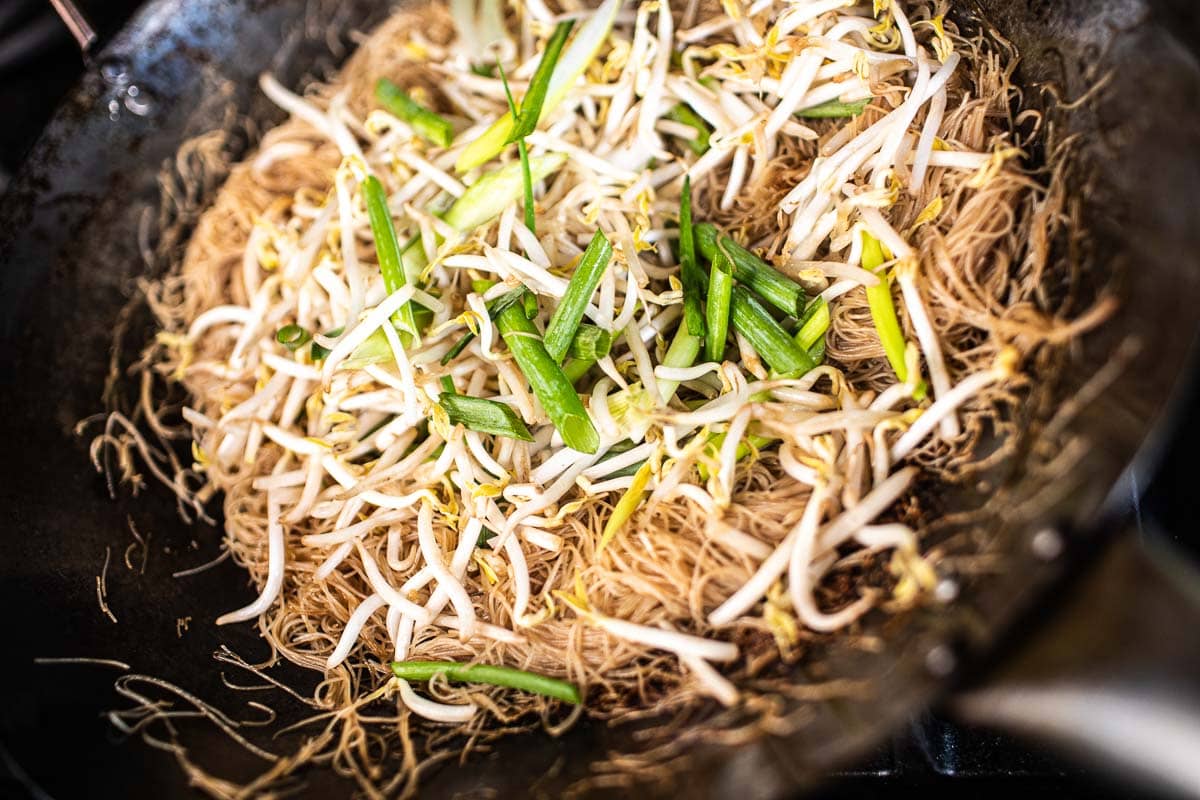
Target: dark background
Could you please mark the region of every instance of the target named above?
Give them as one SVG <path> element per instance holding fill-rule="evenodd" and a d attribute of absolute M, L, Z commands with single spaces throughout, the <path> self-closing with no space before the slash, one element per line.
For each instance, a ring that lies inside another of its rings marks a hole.
<path fill-rule="evenodd" d="M 866 763 L 836 779 L 824 794 L 829 798 L 872 796 L 886 792 L 918 790 L 930 797 L 1011 797 L 1015 792 L 1035 797 L 1094 798 L 1143 797 L 1150 795 L 1094 776 L 1086 769 L 987 731 L 964 729 L 930 714 L 915 721 Z M 0 193 L 62 97 L 69 91 L 86 65 L 76 45 L 45 0 L 0 0 L 0 155 Z M 1190 456 L 1200 442 L 1200 425 L 1186 422 L 1169 449 L 1163 466 L 1154 474 L 1132 476 L 1130 503 L 1135 519 L 1148 530 L 1163 529 L 1174 543 L 1195 555 L 1200 552 L 1200 537 L 1194 536 Z M 54 762 L 68 769 L 87 769 L 68 753 L 46 753 L 45 758 L 19 765 L 0 744 L 0 797 L 50 797 L 37 787 L 36 776 Z M 78 4 L 104 42 L 141 4 L 140 0 L 79 0 Z M 106 733 L 107 723 L 98 719 L 93 724 L 97 739 L 108 740 L 113 748 L 140 748 L 141 743 L 119 742 Z M 110 677 L 90 676 L 98 692 Z M 111 792 L 96 786 L 90 796 L 111 796 Z"/>

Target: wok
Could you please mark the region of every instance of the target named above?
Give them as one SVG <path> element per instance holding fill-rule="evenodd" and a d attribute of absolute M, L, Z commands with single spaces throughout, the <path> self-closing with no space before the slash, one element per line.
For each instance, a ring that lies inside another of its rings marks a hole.
<path fill-rule="evenodd" d="M 1116 289 L 1121 307 L 1110 323 L 1072 347 L 1040 402 L 1028 403 L 1019 457 L 981 484 L 940 499 L 946 512 L 991 501 L 982 529 L 945 544 L 988 555 L 996 569 L 954 577 L 955 600 L 892 618 L 874 617 L 865 626 L 882 646 L 870 652 L 835 637 L 793 667 L 797 685 L 840 677 L 861 680 L 869 689 L 854 698 L 803 702 L 803 722 L 793 733 L 737 747 L 696 746 L 692 758 L 643 791 L 698 797 L 781 797 L 856 757 L 915 713 L 942 699 L 965 718 L 1072 740 L 1177 787 L 1199 793 L 1200 712 L 1197 580 L 1170 553 L 1151 558 L 1126 532 L 1124 476 L 1148 467 L 1188 397 L 1184 384 L 1200 319 L 1200 227 L 1194 193 L 1200 182 L 1200 73 L 1192 49 L 1198 29 L 1186 4 L 1140 0 L 984 0 L 955 12 L 996 26 L 1023 54 L 1018 76 L 1032 105 L 1085 96 L 1071 113 L 1052 112 L 1053 125 L 1080 138 L 1080 167 L 1067 177 L 1090 235 L 1075 257 L 1084 290 Z M 53 796 L 163 797 L 182 793 L 188 782 L 167 753 L 119 740 L 99 712 L 121 705 L 103 668 L 34 664 L 34 657 L 79 656 L 120 659 L 140 672 L 165 678 L 242 718 L 256 714 L 221 678 L 251 682 L 211 659 L 222 643 L 253 661 L 266 651 L 249 625 L 216 630 L 213 618 L 253 595 L 243 574 L 231 563 L 177 580 L 170 573 L 208 561 L 218 551 L 219 530 L 181 523 L 165 491 L 110 494 L 87 460 L 87 440 L 73 434 L 77 421 L 101 410 L 111 349 L 128 363 L 153 332 L 144 306 L 122 313 L 137 278 L 164 269 L 180 248 L 167 223 L 192 221 L 219 184 L 186 187 L 164 202 L 155 177 L 187 138 L 216 129 L 228 131 L 227 156 L 236 159 L 279 114 L 258 94 L 254 78 L 269 69 L 293 87 L 334 67 L 347 51 L 346 31 L 367 27 L 387 12 L 376 0 L 152 0 L 104 50 L 44 133 L 0 206 L 3 402 L 0 439 L 6 446 L 0 500 L 6 515 L 0 583 L 6 645 L 2 738 L 11 765 Z M 539 733 L 507 739 L 463 767 L 445 766 L 426 778 L 428 795 L 555 796 L 609 750 L 637 748 L 629 730 L 585 722 L 557 740 Z M 248 778 L 265 766 L 206 724 L 180 722 L 181 737 L 197 762 L 227 778 Z M 346 795 L 353 786 L 325 768 L 305 772 L 306 796 Z M 144 570 L 123 566 L 131 525 L 150 542 Z M 107 552 L 106 590 L 116 624 L 98 610 L 97 583 Z M 315 677 L 283 665 L 273 674 L 304 687 Z M 279 753 L 296 739 L 274 740 L 247 727 L 246 734 Z M 272 699 L 284 723 L 299 713 Z M 1092 386 L 1067 407 L 1060 400 Z"/>

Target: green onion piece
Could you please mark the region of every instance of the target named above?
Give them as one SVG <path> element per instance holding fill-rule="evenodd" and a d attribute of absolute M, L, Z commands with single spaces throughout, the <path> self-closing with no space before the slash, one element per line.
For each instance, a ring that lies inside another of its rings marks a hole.
<path fill-rule="evenodd" d="M 690 175 L 684 180 L 680 204 L 680 241 L 679 245 L 680 275 L 683 291 L 684 317 L 688 332 L 695 337 L 704 337 L 705 333 L 704 312 L 703 308 L 704 276 L 696 260 L 695 239 L 692 220 Z"/>
<path fill-rule="evenodd" d="M 522 196 L 523 186 L 522 169 L 520 163 L 511 163 L 483 175 L 453 204 L 444 217 L 446 222 L 460 232 L 469 233 L 500 215 L 509 205 Z M 559 152 L 530 157 L 529 161 L 532 181 L 536 183 L 559 169 L 566 162 L 566 156 Z"/>
<path fill-rule="evenodd" d="M 692 334 L 685 323 L 681 323 L 676 330 L 674 337 L 663 358 L 661 365 L 672 368 L 685 368 L 693 365 L 700 352 L 703 342 L 703 338 Z M 657 382 L 663 404 L 669 403 L 679 386 L 679 381 L 660 379 Z"/>
<path fill-rule="evenodd" d="M 711 223 L 702 223 L 695 226 L 696 243 L 701 253 L 711 261 L 718 251 L 718 243 L 721 250 L 725 252 L 733 263 L 734 277 L 776 308 L 788 315 L 798 317 L 802 314 L 807 302 L 807 297 L 801 286 L 725 235 L 719 235 L 717 230 Z"/>
<path fill-rule="evenodd" d="M 452 662 L 405 661 L 391 663 L 392 672 L 397 678 L 413 681 L 427 681 L 439 674 L 452 681 L 482 683 L 536 693 L 577 705 L 583 701 L 577 686 L 566 681 L 508 667 L 482 664 L 468 664 Z"/>
<path fill-rule="evenodd" d="M 532 292 L 527 290 L 522 293 L 521 302 L 522 308 L 526 318 L 531 320 L 537 317 L 538 313 L 538 303 L 537 296 Z"/>
<path fill-rule="evenodd" d="M 643 500 L 647 485 L 651 476 L 651 464 L 647 461 L 636 472 L 632 483 L 618 501 L 605 525 L 601 538 L 597 547 L 597 554 L 602 551 L 632 516 Z"/>
<path fill-rule="evenodd" d="M 282 326 L 277 332 L 276 337 L 276 341 L 281 344 L 290 352 L 294 352 L 311 340 L 311 336 L 307 330 L 295 323 Z"/>
<path fill-rule="evenodd" d="M 815 365 L 819 366 L 824 363 L 826 352 L 826 338 L 823 334 L 807 351 L 810 357 L 813 361 Z"/>
<path fill-rule="evenodd" d="M 442 391 L 447 394 L 457 394 L 452 375 L 443 375 L 440 380 Z"/>
<path fill-rule="evenodd" d="M 394 356 L 390 343 L 383 329 L 379 328 L 372 332 L 370 336 L 357 346 L 348 358 L 341 363 L 341 368 L 351 370 L 358 369 L 392 360 Z"/>
<path fill-rule="evenodd" d="M 729 258 L 722 252 L 716 252 L 712 259 L 706 306 L 706 317 L 705 358 L 709 361 L 720 361 L 723 355 L 727 338 L 733 277 L 733 267 Z"/>
<path fill-rule="evenodd" d="M 497 317 L 497 327 L 538 399 L 568 447 L 583 453 L 595 453 L 599 445 L 599 437 L 575 389 L 556 361 L 548 352 L 536 328 L 520 307 L 510 306 Z"/>
<path fill-rule="evenodd" d="M 313 361 L 319 361 L 325 359 L 328 355 L 330 350 L 324 347 L 314 340 L 311 349 L 311 356 Z M 322 334 L 326 337 L 336 337 L 341 335 L 344 331 L 344 327 L 339 327 Z"/>
<path fill-rule="evenodd" d="M 597 230 L 583 254 L 547 327 L 544 339 L 547 350 L 556 362 L 561 363 L 584 314 L 587 305 L 594 293 L 612 256 L 612 246 L 601 230 Z"/>
<path fill-rule="evenodd" d="M 493 400 L 450 393 L 444 393 L 439 396 L 438 404 L 446 411 L 451 424 L 461 424 L 470 430 L 532 442 L 533 437 L 524 423 L 516 412 L 506 404 Z"/>
<path fill-rule="evenodd" d="M 470 70 L 472 73 L 481 77 L 490 78 L 495 77 L 495 74 L 497 65 L 495 62 L 490 64 L 472 64 Z"/>
<path fill-rule="evenodd" d="M 588 324 L 580 325 L 571 341 L 568 353 L 574 360 L 585 360 L 593 362 L 608 355 L 611 348 L 612 334 L 608 331 L 600 327 Z"/>
<path fill-rule="evenodd" d="M 477 538 L 476 546 L 479 547 L 487 546 L 487 543 L 493 538 L 498 535 L 496 532 L 486 527 L 481 527 L 481 530 Z"/>
<path fill-rule="evenodd" d="M 375 87 L 376 99 L 387 111 L 411 126 L 416 133 L 431 142 L 442 147 L 450 147 L 454 137 L 453 126 L 447 119 L 418 103 L 398 86 L 387 78 L 379 78 Z"/>
<path fill-rule="evenodd" d="M 570 44 L 562 53 L 553 72 L 540 113 L 542 118 L 559 105 L 607 40 L 618 12 L 623 4 L 623 0 L 605 0 L 580 27 Z M 510 112 L 503 115 L 480 136 L 468 144 L 459 157 L 455 165 L 456 172 L 463 173 L 481 165 L 502 152 L 514 127 L 514 115 Z"/>
<path fill-rule="evenodd" d="M 576 384 L 596 363 L 594 360 L 577 358 L 568 360 L 563 364 L 562 369 L 564 374 L 572 385 Z"/>
<path fill-rule="evenodd" d="M 711 132 L 705 121 L 688 106 L 684 104 L 678 104 L 670 109 L 665 116 L 670 119 L 693 128 L 698 132 L 695 139 L 686 140 L 686 144 L 697 156 L 702 155 L 708 151 Z"/>
<path fill-rule="evenodd" d="M 737 286 L 732 289 L 731 316 L 735 330 L 743 336 L 775 372 L 789 374 L 796 373 L 803 374 L 816 366 L 804 348 L 800 347 L 745 287 Z"/>
<path fill-rule="evenodd" d="M 799 327 L 793 338 L 798 345 L 807 350 L 811 348 L 823 338 L 831 323 L 829 307 L 824 298 L 818 297 L 805 311 L 801 318 Z"/>
<path fill-rule="evenodd" d="M 574 20 L 568 20 L 558 24 L 546 44 L 546 48 L 531 80 L 527 91 L 521 102 L 519 114 L 514 111 L 515 123 L 506 140 L 506 144 L 518 141 L 533 132 L 536 128 L 543 109 L 553 72 L 568 37 L 574 25 Z"/>
<path fill-rule="evenodd" d="M 905 363 L 905 339 L 897 317 L 892 297 L 890 280 L 888 276 L 878 271 L 886 260 L 881 243 L 869 233 L 863 231 L 862 267 L 879 276 L 879 284 L 865 289 L 871 315 L 884 350 L 889 362 L 901 383 L 907 380 L 907 367 Z"/>
<path fill-rule="evenodd" d="M 530 169 L 528 150 L 523 137 L 517 139 L 519 160 L 521 167 L 523 187 L 523 215 L 526 226 L 532 233 L 536 234 L 536 220 L 533 189 L 533 181 Z M 502 65 L 498 61 L 497 65 L 508 105 L 512 115 L 516 118 L 518 114 L 518 109 L 512 94 Z"/>
<path fill-rule="evenodd" d="M 870 103 L 871 98 L 862 98 L 864 99 L 848 102 L 842 102 L 835 99 L 797 111 L 795 115 L 799 117 L 814 119 L 820 119 L 854 117 L 860 115 Z"/>
<path fill-rule="evenodd" d="M 698 81 L 701 85 L 715 92 L 720 92 L 720 85 L 715 76 L 707 75 L 699 78 Z"/>
<path fill-rule="evenodd" d="M 407 283 L 407 277 L 401 258 L 401 253 L 383 185 L 375 176 L 371 175 L 363 181 L 362 188 L 378 259 L 387 292 L 392 295 Z M 415 339 L 420 337 L 411 302 L 405 303 L 397 311 L 393 319 L 401 329 L 412 335 Z"/>

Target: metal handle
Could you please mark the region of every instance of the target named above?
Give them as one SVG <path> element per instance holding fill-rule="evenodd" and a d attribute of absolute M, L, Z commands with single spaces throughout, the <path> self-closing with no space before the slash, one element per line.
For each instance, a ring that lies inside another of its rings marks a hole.
<path fill-rule="evenodd" d="M 1200 797 L 1200 574 L 1169 554 L 1141 544 L 1132 534 L 1118 538 L 1073 592 L 1070 601 L 1032 635 L 1016 656 L 952 701 L 949 709 L 966 723 L 1004 729 L 1055 743 L 1092 759 L 1099 766 L 1116 767 L 1139 778 L 1192 797 Z"/>
<path fill-rule="evenodd" d="M 85 17 L 72 0 L 49 0 L 51 5 L 62 20 L 77 43 L 82 53 L 87 55 L 97 38 L 97 34 Z"/>

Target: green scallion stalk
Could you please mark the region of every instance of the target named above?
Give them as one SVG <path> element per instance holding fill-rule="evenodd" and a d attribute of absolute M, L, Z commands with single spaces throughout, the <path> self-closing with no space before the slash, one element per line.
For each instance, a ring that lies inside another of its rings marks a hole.
<path fill-rule="evenodd" d="M 508 667 L 482 664 L 468 664 L 453 662 L 406 661 L 391 663 L 392 672 L 397 678 L 413 681 L 427 681 L 440 674 L 450 681 L 482 683 L 536 693 L 577 705 L 582 702 L 581 693 L 576 686 L 566 681 Z"/>
<path fill-rule="evenodd" d="M 379 78 L 375 87 L 376 99 L 387 111 L 411 126 L 416 133 L 431 142 L 442 147 L 449 147 L 453 141 L 454 133 L 452 124 L 442 116 L 418 103 L 398 86 L 387 78 Z"/>
<path fill-rule="evenodd" d="M 540 113 L 543 117 L 560 104 L 607 40 L 624 0 L 605 0 L 580 27 L 570 44 L 564 49 L 553 72 Z M 514 127 L 515 116 L 510 112 L 503 115 L 482 134 L 465 147 L 455 165 L 456 172 L 463 173 L 481 165 L 502 152 Z"/>
<path fill-rule="evenodd" d="M 527 441 L 532 441 L 533 437 L 524 423 L 516 412 L 506 404 L 488 399 L 461 395 L 447 392 L 439 396 L 438 403 L 446 412 L 451 424 L 461 424 L 469 430 Z"/>
<path fill-rule="evenodd" d="M 732 289 L 731 316 L 735 330 L 745 338 L 764 361 L 776 372 L 787 374 L 802 374 L 812 369 L 815 365 L 805 349 L 797 344 L 745 287 L 737 286 Z"/>
<path fill-rule="evenodd" d="M 677 328 L 672 341 L 663 357 L 662 365 L 671 368 L 685 368 L 693 365 L 701 350 L 703 342 L 703 337 L 693 335 L 688 329 L 686 323 L 682 322 Z M 677 390 L 680 382 L 672 380 L 658 379 L 657 383 L 663 404 L 669 403 Z"/>
<path fill-rule="evenodd" d="M 562 365 L 562 369 L 564 374 L 572 385 L 576 384 L 595 364 L 595 360 L 575 358 L 577 359 L 570 359 Z"/>
<path fill-rule="evenodd" d="M 813 119 L 845 118 L 859 116 L 870 103 L 871 98 L 864 98 L 858 101 L 842 102 L 836 99 L 829 101 L 797 111 L 795 115 L 799 117 Z"/>
<path fill-rule="evenodd" d="M 381 182 L 371 174 L 361 183 L 378 259 L 386 290 L 390 295 L 403 287 L 409 281 L 401 258 L 401 253 L 390 211 L 387 204 L 387 194 Z M 401 305 L 393 318 L 400 329 L 419 340 L 419 333 L 411 302 Z"/>
<path fill-rule="evenodd" d="M 541 115 L 553 73 L 568 37 L 574 25 L 574 20 L 568 20 L 558 24 L 546 44 L 546 48 L 531 80 L 527 91 L 521 102 L 519 114 L 513 110 L 515 122 L 505 144 L 521 140 L 535 130 Z"/>
<path fill-rule="evenodd" d="M 678 104 L 670 109 L 665 116 L 669 119 L 690 127 L 697 131 L 697 135 L 694 139 L 686 140 L 687 146 L 698 156 L 702 155 L 708 151 L 711 132 L 705 121 L 688 106 L 684 104 Z"/>
<path fill-rule="evenodd" d="M 515 305 L 504 310 L 497 318 L 497 327 L 536 396 L 568 447 L 583 453 L 595 453 L 599 445 L 599 437 L 574 387 L 554 358 L 549 354 L 534 324 L 526 317 L 523 309 Z"/>
<path fill-rule="evenodd" d="M 443 219 L 456 230 L 467 234 L 499 216 L 509 205 L 522 196 L 523 182 L 521 164 L 511 163 L 479 177 L 448 210 Z M 567 161 L 563 153 L 548 153 L 529 158 L 532 182 L 536 183 L 559 169 Z"/>
<path fill-rule="evenodd" d="M 452 375 L 443 375 L 440 379 L 440 383 L 443 393 L 454 395 L 457 394 Z"/>
<path fill-rule="evenodd" d="M 313 362 L 325 359 L 328 355 L 330 350 L 324 347 L 314 340 L 311 349 L 311 355 Z M 326 332 L 323 336 L 331 338 L 339 336 L 344 332 L 344 327 L 339 327 Z"/>
<path fill-rule="evenodd" d="M 822 340 L 831 323 L 829 307 L 824 298 L 818 297 L 805 311 L 800 320 L 799 328 L 793 338 L 798 345 L 806 350 L 812 348 L 818 341 Z"/>
<path fill-rule="evenodd" d="M 695 238 L 692 217 L 690 176 L 684 178 L 680 204 L 680 240 L 679 244 L 680 276 L 683 289 L 684 318 L 688 332 L 693 336 L 703 338 L 705 333 L 703 298 L 704 292 L 704 275 L 697 262 L 695 248 Z"/>
<path fill-rule="evenodd" d="M 561 363 L 568 350 L 572 339 L 582 319 L 587 305 L 594 293 L 612 257 L 612 246 L 601 230 L 597 230 L 583 254 L 549 323 L 544 337 L 546 349 L 557 363 Z"/>
<path fill-rule="evenodd" d="M 776 308 L 789 316 L 800 317 L 807 303 L 807 297 L 801 286 L 725 235 L 720 235 L 713 224 L 701 223 L 694 226 L 697 247 L 703 255 L 711 261 L 719 249 L 725 252 L 733 264 L 734 277 Z"/>
<path fill-rule="evenodd" d="M 729 258 L 722 252 L 715 252 L 711 262 L 706 303 L 706 322 L 705 357 L 707 361 L 721 361 L 726 343 L 730 313 L 731 294 L 733 286 L 733 266 Z"/>
<path fill-rule="evenodd" d="M 498 535 L 496 532 L 486 527 L 482 527 L 476 541 L 476 547 L 481 547 L 488 546 L 487 543 Z"/>
<path fill-rule="evenodd" d="M 823 334 L 807 351 L 810 357 L 817 367 L 824 363 L 826 352 L 826 338 Z"/>
<path fill-rule="evenodd" d="M 899 380 L 903 382 L 907 380 L 907 366 L 905 362 L 905 339 L 898 320 L 892 297 L 889 277 L 879 269 L 886 261 L 882 245 L 874 236 L 863 230 L 862 266 L 879 277 L 879 284 L 865 289 L 872 318 L 887 358 Z"/>
<path fill-rule="evenodd" d="M 740 462 L 753 452 L 759 451 L 778 440 L 773 438 L 763 436 L 749 432 L 738 444 L 735 455 L 736 460 Z M 718 454 L 727 436 L 723 433 L 711 434 L 706 449 L 714 458 Z M 707 481 L 711 474 L 705 464 L 701 463 L 696 465 L 701 479 Z"/>
<path fill-rule="evenodd" d="M 528 150 L 523 137 L 516 139 L 518 147 L 519 161 L 521 166 L 523 189 L 523 216 L 526 227 L 536 235 L 536 216 L 534 204 L 533 181 L 530 168 Z M 512 94 L 502 64 L 497 63 L 499 73 L 510 112 L 514 118 L 518 118 L 518 109 Z"/>
<path fill-rule="evenodd" d="M 594 362 L 608 355 L 610 351 L 613 337 L 609 331 L 594 325 L 581 324 L 571 341 L 567 354 L 573 359 L 577 361 L 581 360 Z"/>
<path fill-rule="evenodd" d="M 276 341 L 281 344 L 290 352 L 294 352 L 306 344 L 311 340 L 311 336 L 307 330 L 301 326 L 293 323 L 284 326 L 279 329 L 276 334 Z"/>

